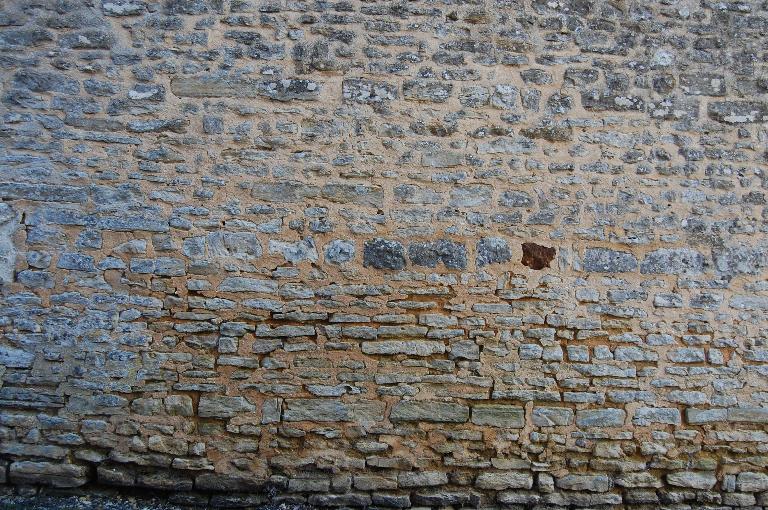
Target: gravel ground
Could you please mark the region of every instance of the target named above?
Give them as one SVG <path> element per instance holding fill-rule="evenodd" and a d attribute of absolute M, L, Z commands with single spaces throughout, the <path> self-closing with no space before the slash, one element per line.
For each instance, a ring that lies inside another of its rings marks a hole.
<path fill-rule="evenodd" d="M 156 499 L 141 500 L 129 497 L 117 496 L 112 497 L 90 496 L 33 496 L 1 495 L 0 500 L 0 510 L 182 510 L 182 507 L 169 504 Z"/>
<path fill-rule="evenodd" d="M 0 510 L 189 510 L 191 507 L 183 507 L 172 504 L 159 498 L 140 498 L 123 495 L 91 495 L 77 496 L 55 495 L 30 495 L 32 496 L 0 494 Z M 310 506 L 300 505 L 277 504 L 252 507 L 261 510 L 312 510 Z"/>

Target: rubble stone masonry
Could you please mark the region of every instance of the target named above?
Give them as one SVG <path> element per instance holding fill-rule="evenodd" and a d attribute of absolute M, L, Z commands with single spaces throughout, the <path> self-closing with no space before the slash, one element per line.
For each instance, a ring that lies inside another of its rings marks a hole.
<path fill-rule="evenodd" d="M 86 493 L 108 487 L 164 495 L 177 504 L 232 508 L 283 502 L 325 508 L 762 508 L 768 500 L 768 4 L 758 0 L 4 0 L 0 13 L 0 494 L 34 490 Z"/>

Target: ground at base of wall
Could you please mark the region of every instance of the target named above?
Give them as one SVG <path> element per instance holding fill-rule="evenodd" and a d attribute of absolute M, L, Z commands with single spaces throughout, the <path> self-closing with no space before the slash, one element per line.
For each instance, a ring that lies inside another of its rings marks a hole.
<path fill-rule="evenodd" d="M 180 510 L 180 507 L 166 503 L 157 499 L 140 499 L 118 495 L 100 496 L 35 495 L 5 495 L 0 495 L 0 510 Z"/>
<path fill-rule="evenodd" d="M 168 494 L 154 495 L 150 492 L 145 494 L 134 495 L 105 490 L 76 495 L 70 494 L 53 494 L 38 492 L 34 488 L 30 488 L 28 493 L 12 493 L 6 488 L 0 487 L 0 510 L 188 510 L 192 508 L 210 508 L 206 505 L 179 505 L 168 502 Z M 248 507 L 257 510 L 313 510 L 309 506 L 280 503 Z"/>

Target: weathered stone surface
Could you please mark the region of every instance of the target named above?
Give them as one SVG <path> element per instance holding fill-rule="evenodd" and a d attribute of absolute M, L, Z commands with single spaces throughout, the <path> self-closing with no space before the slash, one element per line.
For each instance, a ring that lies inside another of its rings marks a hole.
<path fill-rule="evenodd" d="M 408 247 L 408 257 L 413 265 L 434 268 L 440 263 L 447 269 L 465 269 L 467 266 L 467 253 L 466 248 L 463 244 L 444 239 L 440 239 L 433 241 L 411 243 Z"/>
<path fill-rule="evenodd" d="M 324 399 L 287 399 L 286 402 L 287 407 L 283 413 L 283 419 L 286 421 L 303 421 L 334 422 L 347 421 L 351 420 L 351 413 L 349 409 L 345 404 L 338 400 Z"/>
<path fill-rule="evenodd" d="M 207 396 L 203 395 L 200 399 L 198 406 L 198 414 L 200 417 L 225 418 L 231 418 L 241 413 L 247 413 L 255 411 L 256 407 L 243 397 L 239 396 L 228 397 L 224 396 Z"/>
<path fill-rule="evenodd" d="M 318 254 L 313 238 L 309 237 L 296 242 L 287 242 L 270 240 L 269 245 L 269 253 L 274 255 L 277 254 L 282 255 L 286 261 L 292 264 L 297 264 L 306 261 L 314 262 L 318 260 Z"/>
<path fill-rule="evenodd" d="M 765 122 L 768 118 L 768 107 L 765 102 L 749 101 L 720 101 L 709 103 L 707 111 L 709 117 L 714 120 L 728 124 L 744 124 Z"/>
<path fill-rule="evenodd" d="M 727 411 L 727 419 L 731 422 L 756 423 L 768 423 L 768 408 L 753 408 L 745 407 L 743 408 L 729 408 Z"/>
<path fill-rule="evenodd" d="M 640 265 L 641 274 L 689 274 L 693 275 L 701 273 L 704 268 L 704 258 L 702 254 L 692 249 L 686 248 L 671 249 L 663 248 L 654 251 L 646 255 Z"/>
<path fill-rule="evenodd" d="M 463 423 L 469 420 L 469 407 L 460 404 L 454 403 L 434 401 L 400 401 L 395 403 L 390 414 L 390 420 L 394 422 L 399 421 L 421 421 L 434 422 Z"/>
<path fill-rule="evenodd" d="M 677 425 L 681 425 L 681 415 L 679 409 L 673 408 L 663 408 L 641 407 L 636 410 L 633 418 L 633 422 L 635 425 L 646 426 L 653 423 L 657 423 Z"/>
<path fill-rule="evenodd" d="M 705 490 L 709 490 L 713 488 L 717 482 L 717 479 L 714 473 L 690 471 L 680 471 L 682 472 L 671 473 L 666 476 L 667 482 L 673 486 Z"/>
<path fill-rule="evenodd" d="M 445 345 L 441 342 L 431 341 L 403 341 L 393 340 L 389 341 L 365 342 L 362 345 L 362 352 L 368 354 L 388 355 L 401 354 L 406 354 L 414 356 L 429 356 L 435 354 L 440 354 L 446 351 Z"/>
<path fill-rule="evenodd" d="M 461 166 L 464 161 L 464 155 L 458 152 L 440 151 L 442 152 L 428 153 L 422 154 L 421 161 L 422 166 L 434 168 L 449 168 Z"/>
<path fill-rule="evenodd" d="M 251 197 L 270 202 L 296 202 L 315 197 L 320 196 L 320 188 L 316 186 L 308 185 L 299 182 L 291 181 L 286 182 L 268 183 L 258 183 L 253 186 L 251 190 Z"/>
<path fill-rule="evenodd" d="M 363 254 L 363 263 L 365 267 L 370 267 L 378 269 L 403 269 L 405 266 L 405 251 L 402 245 L 396 241 L 385 239 L 377 238 L 365 242 Z"/>
<path fill-rule="evenodd" d="M 20 70 L 13 75 L 13 82 L 14 86 L 28 89 L 34 92 L 54 92 L 72 95 L 79 93 L 80 89 L 79 82 L 62 74 L 51 72 L 27 70 Z"/>
<path fill-rule="evenodd" d="M 13 347 L 0 345 L 0 365 L 9 368 L 27 368 L 31 367 L 35 357 L 34 353 Z"/>
<path fill-rule="evenodd" d="M 46 462 L 17 461 L 10 464 L 9 473 L 11 482 L 23 484 L 36 484 L 47 485 L 58 488 L 64 488 L 79 487 L 88 482 L 88 469 L 84 466 L 69 464 L 62 464 Z"/>
<path fill-rule="evenodd" d="M 578 491 L 599 492 L 607 492 L 613 487 L 613 483 L 610 477 L 603 475 L 584 475 L 570 474 L 556 480 L 556 486 L 561 489 Z"/>
<path fill-rule="evenodd" d="M 181 77 L 172 79 L 170 88 L 172 93 L 178 97 L 205 98 L 233 97 L 248 98 L 264 97 L 282 102 L 297 100 L 317 100 L 321 90 L 321 85 L 313 80 L 297 79 L 264 80 L 260 81 L 248 79 L 210 76 L 201 76 L 199 77 Z"/>
<path fill-rule="evenodd" d="M 509 471 L 507 472 L 491 472 L 481 473 L 477 478 L 475 482 L 475 486 L 481 489 L 499 490 L 514 489 L 531 489 L 533 485 L 533 476 L 529 473 Z"/>
<path fill-rule="evenodd" d="M 398 476 L 398 485 L 403 488 L 435 486 L 444 485 L 448 483 L 448 478 L 447 473 L 438 471 L 423 471 L 419 472 L 411 472 L 403 473 Z"/>
<path fill-rule="evenodd" d="M 325 261 L 334 264 L 343 264 L 354 259 L 356 252 L 356 247 L 354 241 L 344 240 L 333 240 L 325 246 L 324 253 Z"/>
<path fill-rule="evenodd" d="M 345 79 L 342 84 L 342 94 L 344 99 L 359 103 L 370 104 L 377 104 L 387 102 L 398 98 L 398 92 L 396 87 L 386 82 L 376 81 L 358 78 L 359 79 Z"/>
<path fill-rule="evenodd" d="M 589 272 L 610 273 L 628 272 L 635 271 L 638 266 L 637 260 L 633 254 L 626 252 L 596 247 L 594 248 L 588 248 L 585 253 L 583 262 L 584 270 Z"/>
<path fill-rule="evenodd" d="M 476 245 L 477 258 L 476 263 L 480 267 L 490 264 L 502 264 L 511 260 L 512 254 L 510 247 L 505 239 L 498 237 L 487 237 L 479 240 Z"/>
<path fill-rule="evenodd" d="M 737 475 L 736 480 L 736 487 L 739 491 L 746 492 L 760 492 L 768 490 L 768 474 L 757 472 L 742 472 Z"/>
<path fill-rule="evenodd" d="M 626 416 L 626 412 L 622 409 L 608 408 L 610 409 L 579 410 L 576 414 L 576 424 L 580 427 L 623 427 Z"/>
<path fill-rule="evenodd" d="M 541 427 L 567 426 L 572 424 L 574 420 L 574 412 L 571 408 L 557 407 L 539 407 L 534 408 L 532 416 L 534 425 Z"/>
<path fill-rule="evenodd" d="M 500 404 L 481 404 L 472 406 L 472 415 L 471 420 L 473 424 L 487 426 L 509 428 L 523 428 L 525 421 L 525 413 L 523 407 Z"/>
<path fill-rule="evenodd" d="M 634 473 L 622 473 L 614 479 L 615 484 L 622 487 L 634 488 L 641 487 L 658 488 L 663 486 L 663 482 L 658 478 L 650 473 L 646 472 L 636 472 Z"/>
<path fill-rule="evenodd" d="M 404 82 L 402 88 L 403 98 L 407 100 L 428 102 L 445 103 L 452 94 L 453 85 L 448 83 L 426 80 L 409 80 Z"/>
<path fill-rule="evenodd" d="M 684 93 L 691 95 L 724 96 L 726 92 L 725 78 L 722 74 L 704 73 L 682 73 L 680 76 L 680 86 Z"/>
<path fill-rule="evenodd" d="M 699 424 L 717 422 L 723 422 L 727 421 L 727 409 L 702 409 L 688 408 L 686 411 L 686 421 L 691 424 Z"/>
<path fill-rule="evenodd" d="M 219 285 L 218 290 L 224 292 L 243 292 L 266 293 L 273 293 L 277 291 L 277 283 L 270 280 L 262 280 L 244 277 L 230 277 L 223 280 Z"/>
<path fill-rule="evenodd" d="M 599 112 L 612 111 L 621 112 L 642 111 L 645 104 L 643 98 L 636 96 L 616 94 L 605 91 L 593 90 L 581 92 L 581 103 L 585 110 Z"/>

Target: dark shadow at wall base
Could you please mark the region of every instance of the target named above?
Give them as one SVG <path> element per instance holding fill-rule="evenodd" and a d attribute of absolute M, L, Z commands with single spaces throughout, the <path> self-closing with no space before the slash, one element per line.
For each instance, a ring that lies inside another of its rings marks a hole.
<path fill-rule="evenodd" d="M 240 494 L 228 493 L 224 495 L 167 491 L 159 491 L 148 489 L 117 489 L 94 485 L 72 489 L 55 489 L 43 487 L 0 485 L 0 510 L 183 510 L 217 508 L 236 508 L 242 510 L 314 510 L 312 506 L 281 501 L 279 496 L 273 498 L 272 502 L 255 503 L 254 497 L 262 501 L 268 501 L 270 496 L 262 495 Z M 249 498 L 254 504 L 249 505 Z"/>

